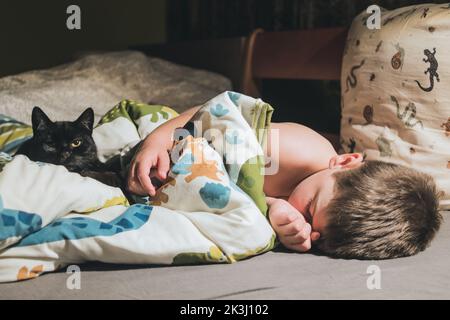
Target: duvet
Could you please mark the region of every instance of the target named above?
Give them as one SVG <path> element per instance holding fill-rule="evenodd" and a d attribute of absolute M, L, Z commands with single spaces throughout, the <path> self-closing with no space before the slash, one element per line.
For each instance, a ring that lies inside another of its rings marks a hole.
<path fill-rule="evenodd" d="M 109 263 L 178 265 L 183 264 L 230 263 L 265 252 L 273 248 L 275 241 L 275 234 L 267 220 L 263 183 L 264 160 L 263 156 L 264 130 L 268 127 L 273 109 L 263 101 L 232 92 L 224 92 L 204 104 L 185 127 L 177 133 L 172 152 L 172 163 L 167 180 L 152 199 L 141 198 L 132 206 L 120 190 L 68 171 L 64 167 L 31 161 L 23 155 L 11 156 L 16 148 L 31 135 L 30 127 L 5 117 L 0 122 L 0 145 L 3 151 L 0 160 L 0 283 L 28 279 L 71 265 L 91 261 L 99 261 Z M 105 114 L 94 130 L 94 138 L 98 147 L 99 158 L 104 161 L 115 156 L 120 156 L 125 173 L 132 152 L 142 139 L 163 122 L 177 115 L 175 111 L 165 106 L 152 106 L 124 100 Z"/>

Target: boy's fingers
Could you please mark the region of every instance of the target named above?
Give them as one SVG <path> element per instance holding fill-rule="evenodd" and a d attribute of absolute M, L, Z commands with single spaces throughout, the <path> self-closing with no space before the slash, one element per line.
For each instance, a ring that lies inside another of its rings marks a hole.
<path fill-rule="evenodd" d="M 275 201 L 279 199 L 271 197 L 266 196 L 266 201 L 267 205 L 272 206 Z"/>
<path fill-rule="evenodd" d="M 303 242 L 293 243 L 288 245 L 287 247 L 292 250 L 300 252 L 305 252 L 311 249 L 311 239 L 309 238 Z"/>
<path fill-rule="evenodd" d="M 305 252 L 310 250 L 311 248 L 311 239 L 309 238 L 301 244 L 297 246 L 298 250 L 301 252 Z"/>
<path fill-rule="evenodd" d="M 284 236 L 294 236 L 299 233 L 303 229 L 305 221 L 302 221 L 300 217 L 295 217 L 297 218 L 293 221 L 289 223 L 281 225 L 280 224 L 276 225 L 278 226 L 277 231 Z"/>
<path fill-rule="evenodd" d="M 320 237 L 320 233 L 315 231 L 311 232 L 311 240 L 312 242 L 317 241 Z"/>
<path fill-rule="evenodd" d="M 133 161 L 130 166 L 127 179 L 127 186 L 130 191 L 133 191 L 133 187 L 135 178 L 136 178 L 135 173 L 135 166 L 134 161 Z"/>
<path fill-rule="evenodd" d="M 302 243 L 308 239 L 310 238 L 311 232 L 311 227 L 310 225 L 306 223 L 298 232 L 294 234 L 289 236 L 289 235 L 286 236 L 286 240 L 291 243 Z"/>
<path fill-rule="evenodd" d="M 161 181 L 166 179 L 167 177 L 167 172 L 169 171 L 170 165 L 170 161 L 168 153 L 164 152 L 160 154 L 158 158 L 158 168 L 157 175 L 158 177 Z"/>
<path fill-rule="evenodd" d="M 154 187 L 151 182 L 149 174 L 152 166 L 150 162 L 140 162 L 142 163 L 137 163 L 137 176 L 141 185 L 148 195 L 149 194 L 150 196 L 154 196 L 156 192 Z"/>
<path fill-rule="evenodd" d="M 292 223 L 299 218 L 300 218 L 300 214 L 295 213 L 297 212 L 289 211 L 285 211 L 279 210 L 281 211 L 274 210 L 270 215 L 270 217 L 271 221 L 280 227 L 286 226 Z M 291 233 L 293 233 L 292 230 Z"/>
<path fill-rule="evenodd" d="M 137 180 L 135 163 L 133 162 L 130 167 L 130 169 L 128 175 L 127 184 L 127 188 L 130 192 L 141 195 L 145 195 L 146 194 L 145 190 L 141 187 L 139 180 L 138 179 Z"/>

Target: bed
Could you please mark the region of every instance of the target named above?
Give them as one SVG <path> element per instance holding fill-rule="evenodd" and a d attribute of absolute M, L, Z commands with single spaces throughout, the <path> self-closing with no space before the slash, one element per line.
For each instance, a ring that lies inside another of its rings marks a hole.
<path fill-rule="evenodd" d="M 81 265 L 81 289 L 68 290 L 66 284 L 69 275 L 62 271 L 44 275 L 33 280 L 14 283 L 0 284 L 0 299 L 380 299 L 450 299 L 450 276 L 448 272 L 450 265 L 450 223 L 447 212 L 443 212 L 444 222 L 440 231 L 429 249 L 413 257 L 382 261 L 368 261 L 333 259 L 314 252 L 303 254 L 292 253 L 280 247 L 270 252 L 233 264 L 165 267 L 157 266 L 114 265 L 97 263 Z M 262 78 L 339 79 L 341 59 L 346 28 L 266 33 L 257 31 L 247 38 L 230 40 L 235 46 L 233 59 L 241 64 L 227 67 L 209 59 L 210 69 L 228 75 L 237 90 L 252 95 L 260 94 L 258 80 Z M 165 91 L 159 91 L 150 97 L 138 86 L 146 84 L 140 81 L 125 90 L 127 77 L 112 80 L 123 92 L 107 87 L 100 92 L 98 113 L 103 112 L 114 99 L 119 100 L 123 96 L 168 104 L 180 111 L 231 87 L 231 82 L 225 77 L 199 70 L 171 65 L 159 60 L 153 60 L 163 75 L 169 68 L 181 68 L 185 72 L 181 82 L 191 91 L 195 86 L 204 88 L 188 98 L 174 99 L 174 92 L 182 93 L 179 86 Z M 28 83 L 38 76 L 32 73 L 0 80 L 3 91 L 0 95 L 0 101 L 8 101 L 10 113 L 18 114 L 15 106 L 23 106 L 24 102 L 35 103 L 35 97 L 43 103 L 51 96 L 34 91 L 35 86 Z M 195 67 L 203 67 L 199 46 L 184 44 L 183 61 L 177 59 L 177 46 L 139 48 L 146 53 L 161 57 L 165 56 Z M 80 112 L 75 108 L 84 108 L 73 100 L 80 97 L 60 95 L 58 100 L 51 106 L 55 117 L 67 117 Z M 367 284 L 373 264 L 381 270 L 381 288 L 371 290 Z M 201 52 L 211 55 L 219 46 L 217 41 L 211 44 L 204 43 Z M 28 84 L 29 94 L 19 100 L 13 94 Z M 79 74 L 83 67 L 95 65 L 90 57 L 84 60 L 84 64 L 73 67 Z M 324 133 L 338 149 L 338 137 Z M 45 74 L 39 74 L 40 79 L 50 79 L 54 69 Z M 139 59 L 146 60 L 142 53 L 132 52 Z M 30 117 L 26 110 L 20 113 L 24 120 Z M 186 60 L 189 56 L 196 57 L 192 63 Z M 61 114 L 61 104 L 65 106 L 64 110 Z M 296 67 L 292 67 L 293 57 Z M 306 48 L 302 43 L 309 43 Z M 68 87 L 73 87 L 66 81 Z"/>

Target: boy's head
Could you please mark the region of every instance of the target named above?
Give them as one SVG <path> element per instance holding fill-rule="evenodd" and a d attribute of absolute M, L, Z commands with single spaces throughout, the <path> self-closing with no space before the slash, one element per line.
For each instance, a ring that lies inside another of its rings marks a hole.
<path fill-rule="evenodd" d="M 306 186 L 299 186 L 295 192 L 300 196 L 300 192 L 312 190 L 311 206 L 303 206 L 305 216 L 311 222 L 312 228 L 320 233 L 320 238 L 316 242 L 317 247 L 326 253 L 338 257 L 364 259 L 386 259 L 413 255 L 425 249 L 430 243 L 440 226 L 442 218 L 438 210 L 438 197 L 435 183 L 430 176 L 404 166 L 377 161 L 362 161 L 361 154 L 347 154 L 333 157 L 330 162 L 330 168 L 304 180 Z"/>

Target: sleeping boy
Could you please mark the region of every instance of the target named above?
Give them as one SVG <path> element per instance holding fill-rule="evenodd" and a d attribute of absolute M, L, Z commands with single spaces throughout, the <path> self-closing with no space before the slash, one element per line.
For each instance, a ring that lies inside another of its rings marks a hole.
<path fill-rule="evenodd" d="M 378 161 L 364 161 L 361 154 L 355 153 L 338 155 L 328 140 L 309 128 L 295 123 L 272 123 L 269 131 L 278 130 L 279 140 L 278 173 L 264 176 L 264 189 L 269 207 L 269 220 L 281 243 L 289 249 L 300 252 L 306 252 L 314 245 L 325 253 L 334 257 L 364 259 L 386 259 L 413 255 L 425 249 L 430 243 L 440 226 L 442 218 L 438 210 L 438 195 L 435 183 L 430 176 L 402 166 Z M 128 189 L 133 193 L 153 196 L 157 192 L 150 178 L 152 174 L 162 181 L 166 179 L 170 165 L 168 150 L 172 147 L 174 130 L 185 125 L 200 107 L 194 107 L 163 124 L 146 137 L 131 164 L 128 179 Z M 271 149 L 268 144 L 264 154 L 271 155 Z"/>

